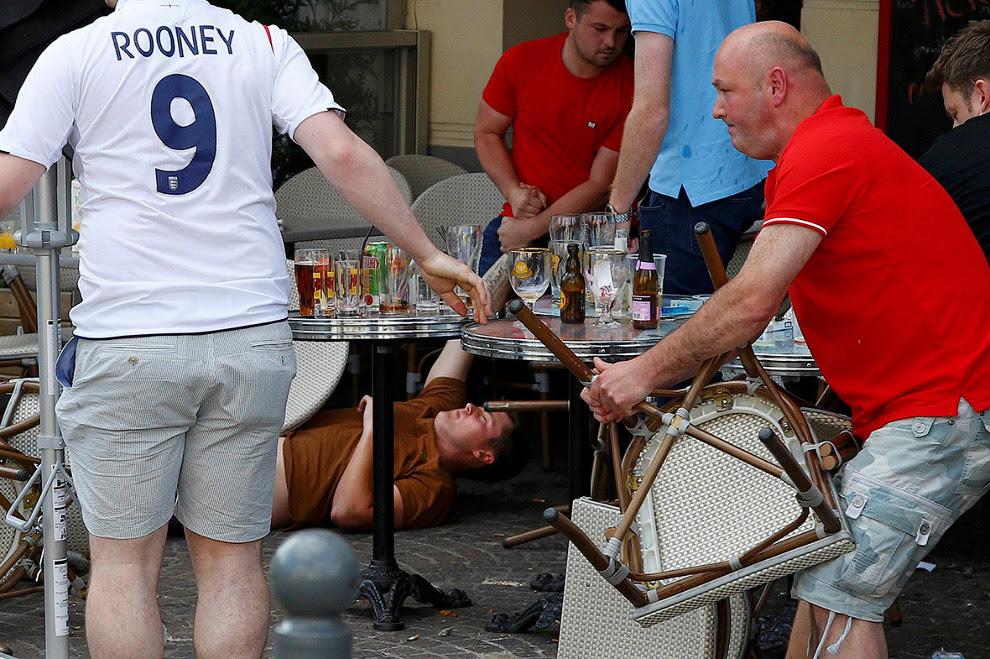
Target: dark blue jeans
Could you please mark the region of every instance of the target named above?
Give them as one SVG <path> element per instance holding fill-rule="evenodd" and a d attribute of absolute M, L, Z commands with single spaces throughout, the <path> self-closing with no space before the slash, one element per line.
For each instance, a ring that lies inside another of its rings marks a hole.
<path fill-rule="evenodd" d="M 709 225 L 723 263 L 727 264 L 744 230 L 761 217 L 764 198 L 762 182 L 752 188 L 723 199 L 692 207 L 683 189 L 677 199 L 650 191 L 646 201 L 640 208 L 640 230 L 649 229 L 653 231 L 652 246 L 654 252 L 667 254 L 663 289 L 664 293 L 682 295 L 712 293 L 713 286 L 694 232 L 696 222 L 704 221 Z"/>
<path fill-rule="evenodd" d="M 499 216 L 490 221 L 483 233 L 481 254 L 479 261 L 479 275 L 484 275 L 487 271 L 498 259 L 502 255 L 501 248 L 501 244 L 498 236 L 498 232 L 503 216 Z"/>

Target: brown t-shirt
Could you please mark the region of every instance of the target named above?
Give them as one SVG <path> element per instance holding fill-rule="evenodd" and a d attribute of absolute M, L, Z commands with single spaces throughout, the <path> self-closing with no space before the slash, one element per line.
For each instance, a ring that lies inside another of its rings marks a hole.
<path fill-rule="evenodd" d="M 402 497 L 404 512 L 403 528 L 416 528 L 439 524 L 445 518 L 453 503 L 456 485 L 452 476 L 441 469 L 433 422 L 438 412 L 460 408 L 465 404 L 465 382 L 451 378 L 439 377 L 431 381 L 415 399 L 394 403 L 394 482 Z M 331 505 L 336 487 L 359 441 L 363 428 L 363 414 L 355 408 L 321 411 L 298 429 L 288 433 L 282 450 L 289 497 L 289 510 L 295 526 L 330 524 Z"/>

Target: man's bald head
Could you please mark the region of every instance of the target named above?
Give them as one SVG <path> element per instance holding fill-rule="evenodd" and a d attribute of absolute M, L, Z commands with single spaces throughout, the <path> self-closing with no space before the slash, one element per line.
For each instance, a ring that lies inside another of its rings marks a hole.
<path fill-rule="evenodd" d="M 790 25 L 782 22 L 769 21 L 750 24 L 737 29 L 725 38 L 715 58 L 713 82 L 718 94 L 712 115 L 727 124 L 733 143 L 737 149 L 753 158 L 776 160 L 798 124 L 813 113 L 831 93 L 822 73 L 820 58 L 804 37 Z"/>
<path fill-rule="evenodd" d="M 724 52 L 729 56 L 748 63 L 749 70 L 758 81 L 772 68 L 778 66 L 784 69 L 791 75 L 809 73 L 824 78 L 820 57 L 801 33 L 789 24 L 777 21 L 766 21 L 745 25 L 735 30 L 726 37 L 720 49 L 720 53 Z"/>

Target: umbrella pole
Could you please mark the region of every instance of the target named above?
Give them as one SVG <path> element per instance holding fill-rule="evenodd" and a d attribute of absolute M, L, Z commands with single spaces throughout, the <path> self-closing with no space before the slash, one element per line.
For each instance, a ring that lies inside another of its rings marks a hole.
<path fill-rule="evenodd" d="M 55 403 L 61 389 L 55 377 L 55 362 L 61 346 L 59 303 L 59 251 L 69 243 L 67 233 L 59 227 L 59 175 L 62 165 L 49 169 L 39 182 L 37 190 L 37 216 L 28 233 L 20 238 L 20 245 L 30 248 L 36 259 L 39 343 L 38 355 L 40 428 L 37 441 L 42 460 L 41 466 L 43 481 L 52 483 L 41 495 L 42 514 L 46 655 L 47 659 L 66 659 L 68 655 L 68 586 L 66 500 L 67 477 L 64 470 L 64 444 L 55 417 Z M 63 204 L 63 216 L 67 227 L 69 221 Z"/>

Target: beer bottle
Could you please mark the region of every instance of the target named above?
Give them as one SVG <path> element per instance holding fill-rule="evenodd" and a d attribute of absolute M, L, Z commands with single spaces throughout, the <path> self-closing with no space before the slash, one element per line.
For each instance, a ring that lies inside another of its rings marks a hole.
<path fill-rule="evenodd" d="M 633 327 L 637 329 L 656 329 L 658 322 L 659 301 L 658 296 L 658 277 L 652 251 L 652 232 L 648 230 L 643 230 L 640 237 L 639 248 L 639 258 L 637 262 L 633 280 L 632 309 Z"/>
<path fill-rule="evenodd" d="M 580 264 L 577 244 L 572 243 L 567 246 L 568 255 L 565 266 L 565 272 L 561 279 L 560 290 L 561 290 L 560 315 L 561 323 L 583 323 L 585 319 L 585 283 Z"/>

